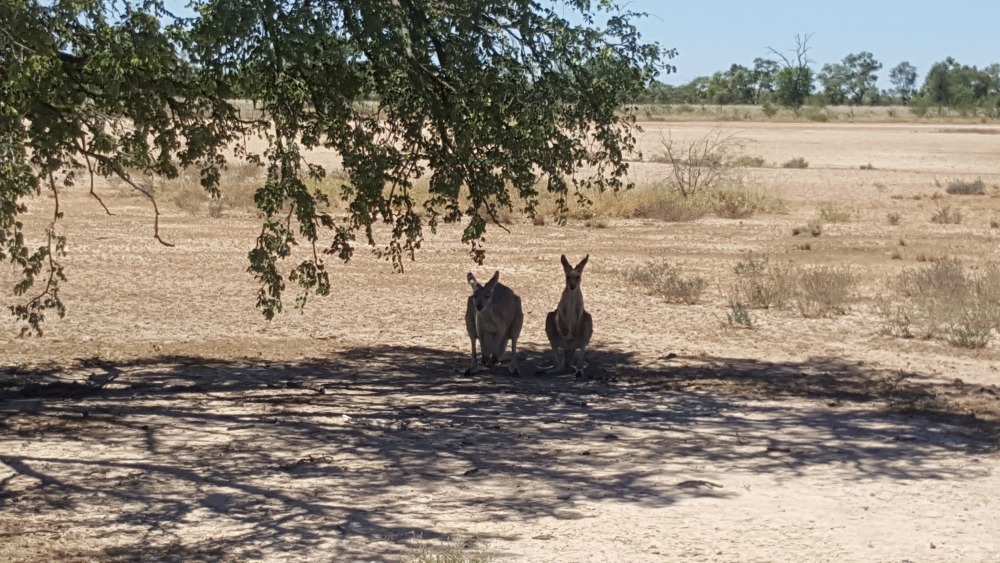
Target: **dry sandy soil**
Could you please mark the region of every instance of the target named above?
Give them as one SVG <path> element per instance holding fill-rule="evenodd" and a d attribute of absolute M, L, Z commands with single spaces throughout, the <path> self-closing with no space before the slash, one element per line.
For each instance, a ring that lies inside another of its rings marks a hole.
<path fill-rule="evenodd" d="M 923 256 L 956 256 L 970 263 L 1000 259 L 997 230 L 988 225 L 1000 212 L 1000 197 L 943 196 L 966 215 L 960 225 L 933 225 L 935 180 L 982 177 L 990 186 L 999 183 L 1000 129 L 990 126 L 724 123 L 749 141 L 744 152 L 776 162 L 804 156 L 808 169 L 755 168 L 757 184 L 788 201 L 788 212 L 735 221 L 711 217 L 688 223 L 611 219 L 606 228 L 535 226 L 525 220 L 490 236 L 487 267 L 474 267 L 452 226 L 431 237 L 403 276 L 361 251 L 352 263 L 330 267 L 334 294 L 266 323 L 252 305 L 256 286 L 244 269 L 258 223 L 253 215 L 192 216 L 166 203 L 161 233 L 177 247 L 161 247 L 151 236 L 151 213 L 141 200 L 103 188 L 112 216 L 82 194 L 66 194 L 69 245 L 66 319 L 49 322 L 44 338 L 18 340 L 12 320 L 0 320 L 0 561 L 222 560 L 397 561 L 446 545 L 514 561 L 996 561 L 1000 556 L 998 344 L 972 352 L 940 341 L 883 337 L 870 298 L 886 279 Z M 801 264 L 849 264 L 863 282 L 845 315 L 807 320 L 792 309 L 753 311 L 756 329 L 738 329 L 723 323 L 734 264 L 750 250 Z M 468 344 L 463 322 L 467 270 L 487 278 L 494 268 L 524 300 L 522 378 L 498 371 L 464 377 Z M 583 288 L 596 327 L 585 380 L 569 375 L 534 377 L 535 368 L 549 363 L 543 326 L 562 289 L 561 252 L 574 261 L 591 254 Z M 668 260 L 711 281 L 697 305 L 673 305 L 622 282 L 621 271 L 653 258 Z M 854 221 L 827 225 L 822 236 L 808 240 L 790 234 L 828 202 L 858 210 Z M 650 123 L 642 143 L 651 155 L 668 127 L 675 140 L 698 138 L 712 123 Z M 666 166 L 639 162 L 633 168 L 640 184 L 666 176 Z M 31 201 L 31 218 L 42 224 L 51 200 Z M 6 269 L 0 276 L 6 301 L 13 277 Z M 899 227 L 885 224 L 889 210 L 903 215 Z"/>

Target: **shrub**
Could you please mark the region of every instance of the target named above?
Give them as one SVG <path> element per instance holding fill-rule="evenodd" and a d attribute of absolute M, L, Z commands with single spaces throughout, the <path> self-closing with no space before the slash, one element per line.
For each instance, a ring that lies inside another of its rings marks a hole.
<path fill-rule="evenodd" d="M 824 204 L 819 210 L 820 219 L 825 222 L 836 223 L 849 222 L 854 214 L 851 210 L 838 208 L 830 204 Z"/>
<path fill-rule="evenodd" d="M 875 170 L 875 168 L 871 163 L 867 163 L 867 164 L 860 165 L 859 169 L 862 170 Z"/>
<path fill-rule="evenodd" d="M 808 167 L 808 162 L 804 158 L 800 157 L 796 157 L 785 162 L 782 165 L 783 168 L 792 169 L 804 169 Z"/>
<path fill-rule="evenodd" d="M 887 221 L 889 225 L 896 226 L 900 224 L 901 220 L 901 214 L 897 212 L 889 212 L 886 217 Z"/>
<path fill-rule="evenodd" d="M 624 278 L 629 283 L 644 288 L 648 293 L 659 296 L 672 303 L 693 304 L 697 303 L 708 282 L 703 278 L 698 276 L 684 276 L 678 267 L 673 266 L 666 262 L 655 262 L 651 261 L 645 265 L 628 270 L 624 274 Z"/>
<path fill-rule="evenodd" d="M 796 287 L 793 267 L 786 265 L 779 265 L 771 263 L 768 257 L 756 258 L 751 254 L 747 254 L 742 261 L 738 262 L 734 268 L 737 278 L 733 286 L 733 298 L 745 304 L 751 308 L 761 309 L 778 308 L 783 307 L 794 298 Z"/>
<path fill-rule="evenodd" d="M 1000 264 L 989 262 L 974 270 L 966 269 L 958 260 L 945 258 L 915 269 L 906 269 L 895 277 L 891 288 L 903 299 L 901 303 L 887 301 L 878 308 L 887 326 L 885 333 L 909 338 L 915 330 L 930 338 L 941 338 L 953 346 L 973 349 L 985 347 L 1000 326 Z"/>
<path fill-rule="evenodd" d="M 984 195 L 986 186 L 981 178 L 977 178 L 975 181 L 967 180 L 953 180 L 948 182 L 946 189 L 947 193 L 955 195 Z"/>
<path fill-rule="evenodd" d="M 209 198 L 208 194 L 203 188 L 189 186 L 181 189 L 172 199 L 174 203 L 178 208 L 187 212 L 192 215 L 198 214 Z"/>
<path fill-rule="evenodd" d="M 663 198 L 640 204 L 634 212 L 634 216 L 638 217 L 654 219 L 666 222 L 688 222 L 702 218 L 708 213 L 708 209 L 704 203 L 667 196 Z"/>
<path fill-rule="evenodd" d="M 761 168 L 767 166 L 765 159 L 759 156 L 743 155 L 733 161 L 733 165 L 750 168 Z"/>
<path fill-rule="evenodd" d="M 661 137 L 662 154 L 654 157 L 653 161 L 671 164 L 670 187 L 686 198 L 708 189 L 720 186 L 738 186 L 743 184 L 745 174 L 743 168 L 734 164 L 733 152 L 743 147 L 744 141 L 735 135 L 719 129 L 714 129 L 702 137 L 688 143 L 676 143 L 669 137 Z"/>
<path fill-rule="evenodd" d="M 851 296 L 855 282 L 855 276 L 848 268 L 823 266 L 802 271 L 799 277 L 798 307 L 801 314 L 806 317 L 819 317 L 834 314 L 844 314 L 846 310 L 846 305 Z"/>
<path fill-rule="evenodd" d="M 729 310 L 726 315 L 727 323 L 731 326 L 739 325 L 748 328 L 753 328 L 753 320 L 745 304 L 738 300 L 730 298 L 728 301 Z"/>
<path fill-rule="evenodd" d="M 931 217 L 930 221 L 934 223 L 943 224 L 960 224 L 962 219 L 962 214 L 960 210 L 951 208 L 950 206 L 945 205 L 939 207 Z"/>

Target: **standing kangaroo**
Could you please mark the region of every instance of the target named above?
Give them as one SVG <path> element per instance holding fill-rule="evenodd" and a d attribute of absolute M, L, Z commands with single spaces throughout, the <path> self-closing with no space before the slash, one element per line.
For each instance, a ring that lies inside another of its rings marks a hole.
<path fill-rule="evenodd" d="M 467 329 L 471 342 L 471 364 L 465 375 L 471 375 L 477 368 L 476 342 L 479 341 L 483 364 L 488 366 L 498 363 L 507 346 L 507 341 L 511 343 L 511 360 L 508 368 L 512 375 L 518 375 L 516 345 L 522 328 L 523 318 L 521 299 L 508 287 L 499 283 L 499 270 L 492 277 L 485 285 L 479 284 L 472 273 L 468 273 L 467 280 L 474 292 L 468 299 L 465 318 Z"/>
<path fill-rule="evenodd" d="M 589 343 L 593 332 L 592 317 L 585 309 L 581 286 L 583 270 L 589 259 L 589 253 L 575 268 L 571 266 L 564 254 L 561 259 L 565 275 L 566 284 L 556 310 L 547 314 L 546 321 L 546 333 L 552 348 L 555 364 L 549 371 L 560 372 L 572 363 L 575 351 L 579 349 L 579 360 L 574 371 L 577 377 L 583 376 L 583 361 L 585 348 Z"/>

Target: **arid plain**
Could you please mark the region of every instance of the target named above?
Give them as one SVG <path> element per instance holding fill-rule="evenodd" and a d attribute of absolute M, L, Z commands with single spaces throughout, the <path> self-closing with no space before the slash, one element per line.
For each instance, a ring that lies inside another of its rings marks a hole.
<path fill-rule="evenodd" d="M 782 209 L 736 220 L 711 215 L 685 222 L 611 216 L 540 224 L 515 216 L 508 230 L 490 229 L 486 266 L 472 264 L 455 225 L 429 236 L 403 275 L 362 249 L 349 264 L 331 263 L 332 296 L 311 299 L 303 313 L 291 307 L 269 323 L 254 308 L 256 285 L 245 269 L 260 219 L 238 207 L 215 218 L 162 201 L 161 236 L 177 246 L 167 249 L 152 238 L 152 213 L 144 200 L 106 183 L 97 188 L 114 215 L 107 215 L 83 188 L 62 195 L 68 244 L 65 319 L 48 321 L 43 338 L 19 339 L 12 319 L 0 319 L 0 560 L 50 561 L 205 560 L 432 561 L 438 551 L 500 561 L 994 561 L 1000 558 L 1000 378 L 996 338 L 981 348 L 958 347 L 946 337 L 902 337 L 879 305 L 902 274 L 956 258 L 972 273 L 1000 259 L 1000 126 L 936 123 L 779 123 L 645 122 L 641 143 L 645 159 L 631 164 L 633 179 L 647 191 L 670 177 L 670 164 L 653 162 L 666 136 L 682 145 L 719 129 L 741 139 L 738 154 L 762 158 L 765 165 L 745 170 L 752 189 L 784 202 Z M 808 318 L 792 305 L 750 310 L 751 328 L 731 321 L 730 292 L 748 252 L 780 265 L 846 267 L 856 281 L 841 312 Z M 524 300 L 520 379 L 499 370 L 465 377 L 469 346 L 463 319 L 469 270 L 484 280 L 495 270 Z M 582 288 L 595 325 L 585 380 L 566 375 L 535 377 L 537 367 L 550 364 L 543 322 L 562 291 L 561 253 L 574 263 L 590 254 Z M 626 273 L 651 261 L 666 261 L 707 284 L 696 304 L 672 303 L 625 279 Z M 29 202 L 28 222 L 42 228 L 53 201 L 44 195 Z M 844 212 L 815 236 L 792 231 L 819 218 L 825 209 Z M 948 195 L 948 182 L 979 179 L 985 195 Z M 962 214 L 957 225 L 931 222 L 944 205 Z M 6 302 L 15 276 L 7 267 L 0 274 Z M 808 168 L 782 168 L 781 163 L 801 156 Z M 336 164 L 335 155 L 315 152 L 317 163 Z"/>

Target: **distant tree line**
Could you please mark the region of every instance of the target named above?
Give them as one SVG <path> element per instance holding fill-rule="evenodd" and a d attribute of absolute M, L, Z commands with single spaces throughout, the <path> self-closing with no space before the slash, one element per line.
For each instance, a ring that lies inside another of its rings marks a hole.
<path fill-rule="evenodd" d="M 637 103 L 672 104 L 746 104 L 797 108 L 803 105 L 909 105 L 919 116 L 932 107 L 956 109 L 963 113 L 982 113 L 993 118 L 1000 117 L 1000 64 L 992 64 L 982 69 L 962 64 L 950 57 L 931 66 L 919 87 L 917 68 L 905 60 L 888 70 L 888 76 L 891 88 L 879 90 L 877 83 L 883 64 L 867 51 L 848 54 L 840 62 L 824 64 L 816 73 L 813 69 L 814 61 L 808 58 L 808 37 L 796 36 L 796 46 L 791 57 L 769 48 L 774 58 L 756 57 L 750 65 L 732 64 L 729 69 L 693 79 L 685 85 L 670 85 L 655 80 L 637 99 Z"/>

